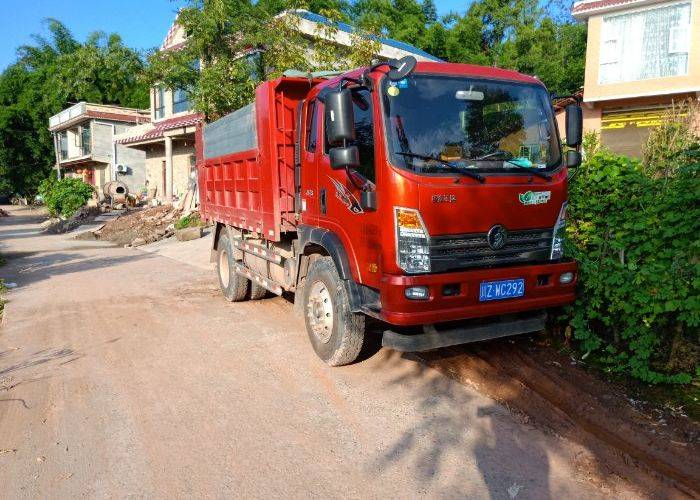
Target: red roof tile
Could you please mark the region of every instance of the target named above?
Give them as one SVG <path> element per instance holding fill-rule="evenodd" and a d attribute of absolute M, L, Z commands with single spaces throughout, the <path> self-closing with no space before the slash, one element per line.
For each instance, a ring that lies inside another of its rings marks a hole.
<path fill-rule="evenodd" d="M 203 119 L 203 114 L 195 113 L 167 119 L 159 122 L 153 123 L 153 128 L 150 129 L 138 135 L 127 137 L 114 141 L 121 144 L 129 144 L 162 137 L 166 131 L 183 127 L 194 126 Z"/>

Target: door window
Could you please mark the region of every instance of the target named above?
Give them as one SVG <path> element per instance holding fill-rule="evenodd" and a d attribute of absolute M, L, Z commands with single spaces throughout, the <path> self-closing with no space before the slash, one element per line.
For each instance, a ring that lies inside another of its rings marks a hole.
<path fill-rule="evenodd" d="M 317 141 L 317 132 L 318 112 L 317 101 L 310 101 L 307 112 L 305 136 L 306 150 L 310 152 L 315 152 Z"/>
<path fill-rule="evenodd" d="M 353 91 L 353 105 L 356 140 L 351 142 L 351 145 L 357 146 L 359 153 L 360 165 L 356 170 L 369 180 L 375 182 L 374 146 L 373 127 L 373 116 L 372 101 L 370 91 L 366 90 Z"/>
<path fill-rule="evenodd" d="M 373 111 L 371 93 L 366 89 L 352 91 L 354 122 L 356 140 L 350 141 L 348 145 L 353 145 L 358 148 L 360 164 L 355 170 L 369 180 L 375 182 L 376 177 L 375 173 L 374 154 L 373 121 Z M 330 148 L 325 133 L 325 152 L 327 153 Z"/>

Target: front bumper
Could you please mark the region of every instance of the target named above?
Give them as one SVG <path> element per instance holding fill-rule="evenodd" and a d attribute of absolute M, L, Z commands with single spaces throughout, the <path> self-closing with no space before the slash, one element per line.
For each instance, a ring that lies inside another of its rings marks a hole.
<path fill-rule="evenodd" d="M 574 301 L 577 278 L 577 266 L 575 262 L 562 262 L 558 263 L 529 265 L 513 267 L 472 270 L 467 271 L 413 276 L 397 275 L 383 275 L 380 285 L 381 319 L 391 324 L 401 326 L 420 325 L 506 314 L 546 308 L 568 304 Z M 483 302 L 479 302 L 479 289 L 481 281 L 523 278 L 525 282 L 525 293 L 523 297 Z M 423 285 L 429 288 L 429 298 L 425 300 L 413 300 L 405 298 L 405 288 Z M 574 272 L 575 278 L 571 283 L 564 285 L 559 284 L 559 276 L 565 272 Z M 459 294 L 446 296 L 442 293 L 445 286 L 454 290 L 455 285 L 459 285 Z"/>

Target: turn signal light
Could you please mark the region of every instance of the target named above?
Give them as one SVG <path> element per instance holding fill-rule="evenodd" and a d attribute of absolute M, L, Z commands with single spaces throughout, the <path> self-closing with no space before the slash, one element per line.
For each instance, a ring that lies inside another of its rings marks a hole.
<path fill-rule="evenodd" d="M 400 228 L 411 229 L 421 229 L 422 227 L 421 221 L 417 211 L 398 208 L 397 207 L 396 212 L 397 223 Z"/>
<path fill-rule="evenodd" d="M 399 207 L 395 207 L 396 233 L 396 245 L 397 265 L 402 269 L 408 273 L 426 273 L 430 272 L 430 261 L 429 236 L 418 210 Z"/>

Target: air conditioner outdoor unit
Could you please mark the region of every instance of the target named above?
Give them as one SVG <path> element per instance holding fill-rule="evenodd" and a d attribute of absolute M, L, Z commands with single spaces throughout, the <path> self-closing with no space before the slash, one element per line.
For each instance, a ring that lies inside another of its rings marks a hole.
<path fill-rule="evenodd" d="M 125 165 L 120 164 L 116 165 L 116 172 L 119 173 L 126 174 L 128 171 L 128 167 Z"/>

